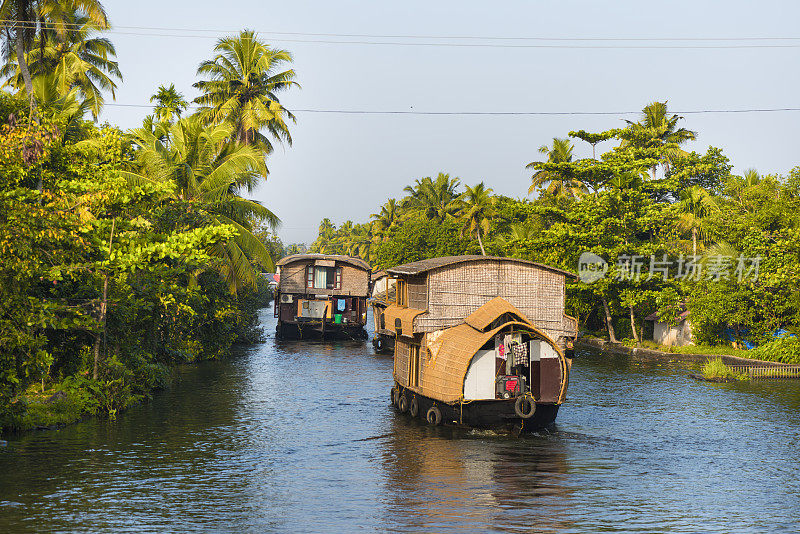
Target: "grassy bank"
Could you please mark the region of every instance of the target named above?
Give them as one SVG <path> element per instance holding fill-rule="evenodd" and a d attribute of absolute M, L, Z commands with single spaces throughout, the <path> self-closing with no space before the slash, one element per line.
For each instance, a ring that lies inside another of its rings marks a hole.
<path fill-rule="evenodd" d="M 736 372 L 726 365 L 721 358 L 714 358 L 716 359 L 711 359 L 702 365 L 701 370 L 703 376 L 707 379 L 723 381 L 738 380 L 748 380 L 749 376 L 746 374 Z"/>
<path fill-rule="evenodd" d="M 624 345 L 633 348 L 642 348 L 676 354 L 693 354 L 719 356 L 732 356 L 749 359 L 776 362 L 790 364 L 800 364 L 800 340 L 795 337 L 788 336 L 777 338 L 754 349 L 739 349 L 724 345 L 705 345 L 669 346 L 663 345 L 651 340 L 645 340 L 638 343 L 633 340 L 625 339 L 620 342 Z"/>

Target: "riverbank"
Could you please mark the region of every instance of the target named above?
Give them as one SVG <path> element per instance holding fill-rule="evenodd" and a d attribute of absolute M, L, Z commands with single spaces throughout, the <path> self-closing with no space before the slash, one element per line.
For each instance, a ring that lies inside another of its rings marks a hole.
<path fill-rule="evenodd" d="M 684 362 L 701 364 L 711 359 L 720 358 L 725 365 L 732 365 L 776 366 L 774 367 L 789 365 L 785 363 L 740 357 L 732 355 L 718 354 L 669 352 L 646 348 L 629 347 L 620 343 L 612 343 L 598 338 L 582 337 L 575 342 L 575 349 L 588 348 L 614 354 L 623 354 L 642 359 L 659 360 L 673 362 Z"/>
<path fill-rule="evenodd" d="M 231 314 L 235 317 L 227 324 L 227 330 L 220 330 L 213 352 L 206 354 L 199 350 L 194 357 L 185 354 L 182 360 L 133 365 L 129 362 L 120 362 L 114 357 L 104 362 L 100 378 L 92 379 L 89 369 L 43 384 L 38 382 L 31 384 L 22 392 L 12 397 L 0 400 L 0 434 L 9 435 L 38 430 L 56 430 L 93 417 L 113 419 L 121 412 L 152 398 L 155 393 L 169 388 L 181 366 L 190 366 L 205 361 L 223 358 L 231 354 L 236 346 L 247 346 L 265 341 L 264 331 L 258 318 L 259 310 L 269 306 L 271 296 L 264 291 L 236 300 L 236 307 Z"/>

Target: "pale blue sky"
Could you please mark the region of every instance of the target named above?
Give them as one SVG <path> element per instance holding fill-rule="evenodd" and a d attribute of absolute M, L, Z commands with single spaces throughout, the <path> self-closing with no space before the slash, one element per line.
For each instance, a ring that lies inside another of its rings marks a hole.
<path fill-rule="evenodd" d="M 264 40 L 292 51 L 301 88 L 283 96 L 282 103 L 290 109 L 418 110 L 425 111 L 635 111 L 654 100 L 668 99 L 671 110 L 799 107 L 800 48 L 716 49 L 586 49 L 387 46 L 285 42 L 265 33 Z M 590 1 L 528 2 L 424 1 L 384 2 L 370 1 L 212 2 L 203 0 L 105 0 L 114 30 L 111 34 L 125 79 L 115 101 L 120 104 L 146 104 L 158 85 L 172 83 L 192 99 L 197 63 L 211 57 L 216 38 L 243 28 L 271 32 L 401 35 L 457 35 L 568 38 L 690 38 L 799 37 L 800 3 L 789 1 L 738 1 L 608 2 Z M 603 116 L 440 116 L 326 115 L 298 113 L 298 123 L 292 127 L 294 147 L 279 148 L 267 161 L 272 175 L 254 194 L 285 221 L 279 234 L 286 242 L 313 241 L 320 218 L 329 216 L 337 225 L 348 219 L 363 223 L 388 197 L 402 197 L 402 188 L 417 178 L 445 171 L 470 184 L 483 180 L 497 192 L 515 197 L 525 196 L 530 178 L 523 165 L 538 158 L 537 147 L 574 129 L 601 130 L 621 125 L 623 117 Z M 682 125 L 700 133 L 690 148 L 703 152 L 708 145 L 721 147 L 739 172 L 753 166 L 763 173 L 786 173 L 799 163 L 800 112 L 688 116 Z M 148 108 L 108 106 L 102 118 L 128 129 L 138 125 Z M 135 27 L 216 29 L 205 37 L 143 36 Z M 590 154 L 590 146 L 578 142 L 578 156 Z M 649 44 L 747 44 L 674 42 Z M 779 43 L 800 45 L 800 40 Z"/>

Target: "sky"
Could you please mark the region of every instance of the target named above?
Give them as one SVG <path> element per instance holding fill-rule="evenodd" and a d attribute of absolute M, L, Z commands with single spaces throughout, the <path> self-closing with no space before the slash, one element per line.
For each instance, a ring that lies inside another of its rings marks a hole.
<path fill-rule="evenodd" d="M 800 2 L 787 1 L 576 1 L 363 1 L 342 0 L 335 2 L 294 0 L 290 2 L 178 0 L 105 0 L 104 4 L 114 29 L 107 35 L 114 42 L 124 81 L 100 118 L 126 129 L 136 127 L 149 112 L 149 99 L 159 85 L 173 83 L 189 100 L 199 95 L 193 87 L 199 62 L 212 58 L 215 40 L 245 28 L 255 30 L 270 45 L 291 51 L 300 88 L 282 94 L 281 103 L 290 110 L 350 110 L 452 112 L 635 112 L 654 100 L 665 101 L 673 111 L 798 108 L 800 40 L 796 22 L 800 17 Z M 291 125 L 293 146 L 278 146 L 268 160 L 269 178 L 251 194 L 284 221 L 278 233 L 285 243 L 314 242 L 320 220 L 328 216 L 337 226 L 345 221 L 364 222 L 390 197 L 401 198 L 403 186 L 444 171 L 470 185 L 483 181 L 497 193 L 517 198 L 525 197 L 531 177 L 524 165 L 540 158 L 537 148 L 573 130 L 599 131 L 621 126 L 638 115 L 480 116 L 442 115 L 349 115 L 297 111 L 297 124 Z M 800 111 L 686 115 L 681 125 L 699 133 L 686 148 L 704 153 L 709 144 L 723 149 L 738 174 L 749 168 L 784 175 L 800 163 Z M 577 41 L 417 39 L 291 35 L 311 34 L 573 39 L 737 39 L 730 41 Z M 479 44 L 488 46 L 369 45 L 363 41 Z M 758 48 L 599 48 L 607 46 L 762 46 Z M 591 147 L 576 139 L 576 157 L 591 156 Z M 556 44 L 591 48 L 531 47 Z M 358 41 L 362 44 L 297 41 L 343 41 Z M 746 41 L 764 37 L 790 40 Z"/>

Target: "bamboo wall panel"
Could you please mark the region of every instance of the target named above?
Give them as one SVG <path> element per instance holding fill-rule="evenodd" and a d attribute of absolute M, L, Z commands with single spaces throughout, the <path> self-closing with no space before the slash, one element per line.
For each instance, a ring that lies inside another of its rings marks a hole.
<path fill-rule="evenodd" d="M 395 380 L 404 387 L 408 385 L 408 368 L 410 352 L 410 345 L 400 338 L 395 339 L 395 345 L 394 368 Z"/>
<path fill-rule="evenodd" d="M 576 335 L 572 320 L 564 318 L 565 276 L 533 265 L 488 260 L 450 265 L 428 272 L 428 313 L 417 317 L 414 324 L 416 332 L 428 332 L 458 325 L 468 316 L 495 297 L 502 297 L 525 314 L 531 322 L 561 344 L 560 337 Z"/>
<path fill-rule="evenodd" d="M 426 309 L 427 305 L 427 286 L 425 276 L 419 276 L 417 277 L 411 277 L 407 278 L 408 298 L 409 299 L 408 306 L 412 308 L 422 309 Z"/>
<path fill-rule="evenodd" d="M 298 262 L 280 267 L 280 277 L 279 288 L 282 293 L 299 293 L 306 294 L 306 266 L 309 262 Z"/>

